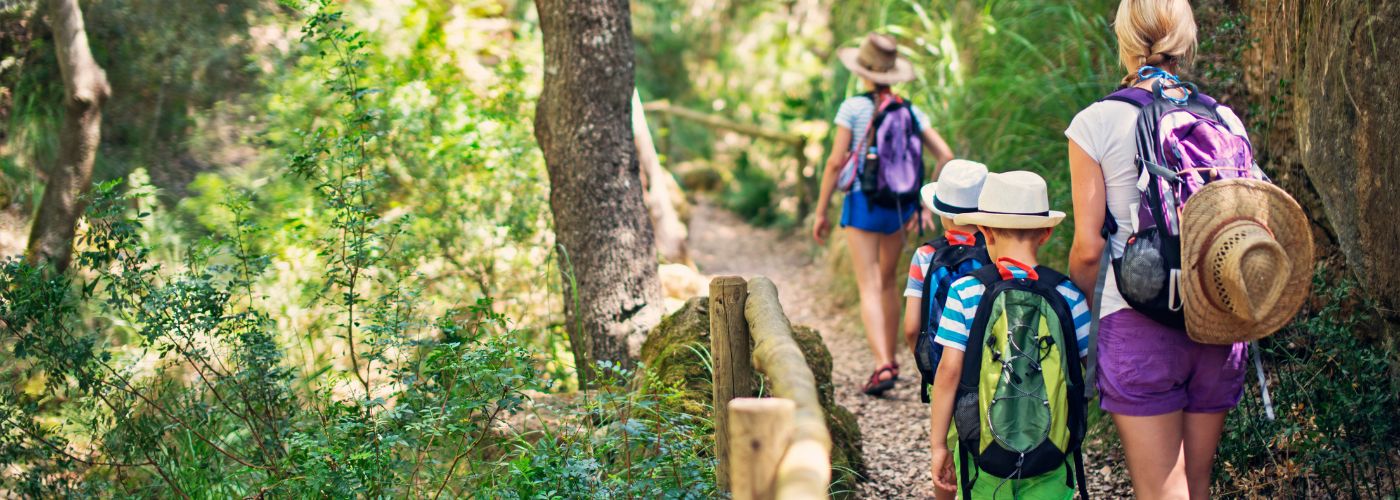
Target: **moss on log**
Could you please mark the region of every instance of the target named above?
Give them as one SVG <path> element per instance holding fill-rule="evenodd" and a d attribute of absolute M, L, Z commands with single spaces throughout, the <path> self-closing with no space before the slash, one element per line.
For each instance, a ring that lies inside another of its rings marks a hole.
<path fill-rule="evenodd" d="M 669 409 L 710 419 L 710 404 L 712 389 L 711 375 L 708 366 L 710 340 L 708 307 L 709 301 L 707 297 L 693 297 L 680 310 L 664 318 L 661 323 L 650 332 L 642 347 L 641 360 L 646 369 L 639 382 L 643 391 L 650 393 L 664 393 L 674 391 L 677 397 L 665 398 Z"/>
<path fill-rule="evenodd" d="M 696 297 L 689 300 L 677 312 L 666 317 L 649 335 L 642 348 L 641 359 L 649 376 L 640 377 L 638 382 L 644 391 L 655 393 L 676 390 L 680 397 L 666 398 L 669 409 L 710 419 L 711 380 L 706 357 L 709 348 L 708 297 Z M 866 472 L 861 449 L 861 434 L 855 417 L 846 409 L 835 403 L 832 375 L 832 358 L 819 332 L 804 326 L 793 326 L 793 338 L 814 378 L 816 389 L 830 437 L 833 491 L 854 491 L 853 484 Z"/>

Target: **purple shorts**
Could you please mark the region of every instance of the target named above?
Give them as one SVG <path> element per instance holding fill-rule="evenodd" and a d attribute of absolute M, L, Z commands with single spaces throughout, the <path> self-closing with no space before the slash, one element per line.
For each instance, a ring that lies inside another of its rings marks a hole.
<path fill-rule="evenodd" d="M 1246 344 L 1218 345 L 1200 344 L 1189 339 L 1185 331 L 1164 326 L 1131 309 L 1113 312 L 1101 320 L 1098 342 L 1099 367 L 1097 385 L 1101 395 L 1100 407 L 1111 413 L 1132 416 L 1154 416 L 1181 410 L 1190 413 L 1218 413 L 1230 410 L 1240 402 L 1246 370 Z"/>

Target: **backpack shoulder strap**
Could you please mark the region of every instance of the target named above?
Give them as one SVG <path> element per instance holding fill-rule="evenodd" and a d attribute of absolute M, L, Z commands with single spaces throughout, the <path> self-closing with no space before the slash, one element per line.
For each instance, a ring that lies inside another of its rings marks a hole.
<path fill-rule="evenodd" d="M 1219 106 L 1218 101 L 1212 97 L 1201 92 L 1196 92 L 1193 96 L 1197 99 L 1203 104 L 1211 108 L 1215 108 Z"/>
<path fill-rule="evenodd" d="M 976 280 L 985 287 L 973 318 L 972 324 L 969 330 L 962 371 L 959 384 L 960 390 L 975 391 L 980 378 L 982 353 L 984 347 L 986 327 L 991 313 L 991 301 L 998 290 L 997 284 L 1002 281 L 999 271 L 995 265 L 981 267 L 966 276 Z"/>
<path fill-rule="evenodd" d="M 1150 104 L 1154 98 L 1151 92 L 1137 87 L 1127 87 L 1118 90 L 1099 100 L 1099 102 L 1108 101 L 1115 101 L 1127 103 L 1139 108 L 1143 108 Z"/>
<path fill-rule="evenodd" d="M 921 313 L 922 323 L 921 328 L 927 327 L 933 318 L 927 317 L 930 310 L 930 302 L 933 298 L 934 286 L 936 286 L 932 279 L 931 275 L 937 267 L 937 260 L 942 250 L 948 246 L 946 240 L 939 238 L 927 242 L 920 246 L 926 246 L 931 247 L 933 251 L 930 262 L 924 274 L 921 301 Z"/>
<path fill-rule="evenodd" d="M 1035 270 L 1039 278 L 1034 282 L 1034 286 L 1048 292 L 1056 292 L 1058 295 L 1057 288 L 1060 283 L 1064 282 L 1068 277 L 1051 268 L 1043 266 L 1036 266 Z"/>

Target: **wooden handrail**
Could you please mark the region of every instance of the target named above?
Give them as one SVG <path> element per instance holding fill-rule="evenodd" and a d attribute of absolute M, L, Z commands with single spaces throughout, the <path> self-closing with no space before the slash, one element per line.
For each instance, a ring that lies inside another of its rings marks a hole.
<path fill-rule="evenodd" d="M 710 114 L 674 105 L 665 100 L 655 100 L 643 104 L 643 110 L 692 121 L 710 128 L 729 131 L 745 135 L 787 144 L 792 148 L 793 157 L 797 160 L 796 171 L 797 183 L 796 187 L 798 200 L 797 215 L 799 220 L 804 220 L 810 211 L 813 199 L 818 189 L 816 185 L 817 176 L 806 174 L 807 166 L 813 161 L 807 157 L 808 136 L 774 130 L 755 125 L 742 123 L 718 115 Z"/>
<path fill-rule="evenodd" d="M 791 325 L 781 307 L 776 286 L 768 278 L 758 277 L 749 280 L 743 295 L 734 289 L 742 280 L 736 277 L 720 277 L 712 281 L 710 313 L 716 440 L 719 463 L 716 471 L 721 487 L 732 492 L 734 499 L 826 499 L 831 477 L 831 438 L 818 395 L 815 378 L 793 336 Z M 749 388 L 755 370 L 766 375 L 766 386 L 773 399 L 786 402 L 755 403 L 742 397 Z M 752 355 L 741 364 L 736 356 L 749 351 L 752 338 Z"/>
<path fill-rule="evenodd" d="M 795 406 L 792 440 L 780 464 L 776 477 L 775 499 L 801 499 L 826 498 L 831 475 L 830 455 L 832 444 L 823 409 L 820 404 L 815 378 L 801 350 L 794 339 L 790 323 L 781 306 L 775 284 L 765 276 L 750 279 L 745 311 L 754 345 L 752 357 L 754 368 L 766 375 L 767 387 L 774 396 L 794 400 Z"/>
<path fill-rule="evenodd" d="M 646 111 L 670 115 L 699 123 L 707 127 L 730 131 L 759 138 L 796 145 L 805 144 L 807 139 L 802 135 L 768 129 L 756 125 L 741 123 L 721 116 L 705 113 L 674 105 L 665 100 L 654 100 L 646 103 L 642 108 Z"/>

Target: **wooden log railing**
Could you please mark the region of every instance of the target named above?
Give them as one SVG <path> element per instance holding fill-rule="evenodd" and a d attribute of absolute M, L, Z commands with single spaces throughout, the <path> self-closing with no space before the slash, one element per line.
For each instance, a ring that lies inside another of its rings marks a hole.
<path fill-rule="evenodd" d="M 797 184 L 796 188 L 798 220 L 804 220 L 810 211 L 817 192 L 817 177 L 814 170 L 810 176 L 807 172 L 807 167 L 813 163 L 807 156 L 808 137 L 804 135 L 774 130 L 751 124 L 738 122 L 724 117 L 706 113 L 671 104 L 665 100 L 648 101 L 643 107 L 644 111 L 661 114 L 667 118 L 666 123 L 671 123 L 671 119 L 681 119 L 697 123 L 707 128 L 732 132 L 760 139 L 781 143 L 790 147 L 793 157 L 797 160 L 796 173 Z M 665 148 L 669 156 L 669 133 L 668 141 Z"/>
<path fill-rule="evenodd" d="M 792 334 L 791 326 L 779 302 L 777 288 L 768 278 L 758 277 L 747 282 L 737 277 L 719 277 L 711 282 L 710 314 L 717 455 L 719 459 L 717 478 L 722 488 L 730 491 L 735 499 L 826 499 L 831 475 L 831 438 L 819 400 L 814 376 Z M 771 398 L 753 398 L 754 372 L 764 373 Z"/>

